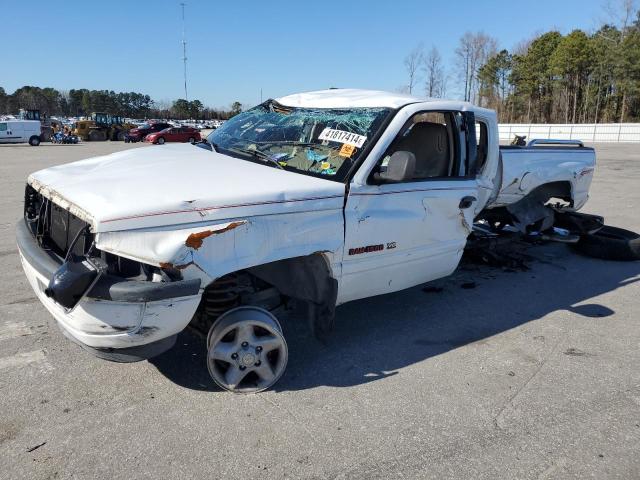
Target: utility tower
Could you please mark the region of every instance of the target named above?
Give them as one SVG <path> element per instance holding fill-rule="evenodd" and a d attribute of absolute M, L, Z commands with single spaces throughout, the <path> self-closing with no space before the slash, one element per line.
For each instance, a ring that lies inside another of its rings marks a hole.
<path fill-rule="evenodd" d="M 184 76 L 184 84 L 185 100 L 189 101 L 188 100 L 187 85 L 187 63 L 186 48 L 185 25 L 185 5 L 187 5 L 184 2 L 180 3 L 182 10 L 182 38 L 183 54 Z"/>

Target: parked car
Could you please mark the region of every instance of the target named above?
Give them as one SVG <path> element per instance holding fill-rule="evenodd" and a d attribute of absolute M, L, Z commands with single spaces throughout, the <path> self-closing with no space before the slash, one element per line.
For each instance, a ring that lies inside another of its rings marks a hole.
<path fill-rule="evenodd" d="M 125 137 L 125 142 L 132 142 L 143 141 L 148 134 L 158 132 L 172 126 L 168 123 L 162 122 L 154 122 L 152 123 L 148 123 L 140 127 L 129 130 Z"/>
<path fill-rule="evenodd" d="M 498 228 L 506 224 L 527 234 L 556 232 L 558 223 L 575 230 L 582 240 L 596 237 L 602 225 L 597 219 L 575 213 L 586 203 L 595 165 L 595 151 L 578 143 L 532 143 L 524 147 L 500 147 L 495 112 L 460 101 L 428 100 L 387 92 L 335 89 L 281 97 L 241 113 L 210 134 L 207 143 L 125 151 L 87 161 L 61 165 L 30 174 L 26 186 L 24 220 L 18 223 L 17 238 L 25 274 L 36 294 L 68 337 L 99 356 L 117 361 L 135 361 L 156 355 L 174 346 L 177 334 L 190 324 L 207 333 L 205 360 L 214 383 L 231 392 L 255 392 L 271 387 L 284 372 L 289 351 L 277 315 L 290 300 L 307 305 L 311 330 L 322 337 L 331 330 L 336 306 L 354 300 L 394 292 L 449 275 L 456 269 L 475 221 Z M 611 231 L 600 238 L 598 253 L 611 251 L 624 243 L 624 236 L 610 237 Z"/>
<path fill-rule="evenodd" d="M 201 140 L 201 137 L 198 129 L 182 126 L 184 127 L 173 127 L 167 128 L 159 132 L 149 134 L 145 137 L 145 141 L 147 142 L 161 145 L 167 142 L 185 142 L 194 143 Z"/>
<path fill-rule="evenodd" d="M 41 122 L 36 120 L 6 120 L 1 122 L 0 123 L 0 143 L 28 143 L 33 146 L 39 146 L 41 139 Z"/>

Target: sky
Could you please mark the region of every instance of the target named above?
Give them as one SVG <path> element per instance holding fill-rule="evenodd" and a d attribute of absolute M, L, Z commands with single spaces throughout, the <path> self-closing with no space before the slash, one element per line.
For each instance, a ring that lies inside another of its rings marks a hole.
<path fill-rule="evenodd" d="M 292 93 L 333 87 L 396 90 L 407 82 L 402 60 L 418 44 L 438 47 L 449 71 L 448 96 L 457 97 L 454 53 L 459 37 L 466 31 L 483 31 L 497 39 L 499 47 L 510 49 L 536 34 L 554 28 L 565 34 L 576 28 L 592 31 L 606 18 L 602 0 L 539 0 L 526 2 L 514 0 L 401 1 L 327 0 L 309 2 L 288 0 L 252 1 L 185 0 L 188 96 L 212 107 L 228 107 L 234 100 L 250 107 L 264 100 Z M 158 102 L 184 98 L 181 9 L 179 0 L 130 1 L 116 0 L 109 2 L 68 0 L 58 4 L 39 0 L 23 2 L 0 0 L 2 6 L 2 32 L 5 39 L 0 67 L 0 85 L 9 93 L 24 85 L 62 89 L 83 88 L 146 93 Z"/>

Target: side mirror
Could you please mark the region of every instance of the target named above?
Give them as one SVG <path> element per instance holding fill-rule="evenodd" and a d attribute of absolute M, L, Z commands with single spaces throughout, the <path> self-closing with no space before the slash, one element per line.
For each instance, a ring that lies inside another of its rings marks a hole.
<path fill-rule="evenodd" d="M 392 154 L 389 160 L 386 171 L 375 175 L 376 180 L 381 183 L 397 183 L 411 180 L 414 176 L 416 160 L 415 156 L 412 152 L 406 151 L 397 151 Z"/>

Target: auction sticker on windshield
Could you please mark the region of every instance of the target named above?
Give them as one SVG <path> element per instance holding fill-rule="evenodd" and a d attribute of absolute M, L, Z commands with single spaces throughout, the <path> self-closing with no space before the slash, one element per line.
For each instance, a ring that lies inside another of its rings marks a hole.
<path fill-rule="evenodd" d="M 359 148 L 361 148 L 367 139 L 367 137 L 346 131 L 338 130 L 329 128 L 325 128 L 318 137 L 319 139 L 353 145 Z"/>
<path fill-rule="evenodd" d="M 351 157 L 356 149 L 357 148 L 353 145 L 345 143 L 340 150 L 339 155 L 347 158 Z"/>

